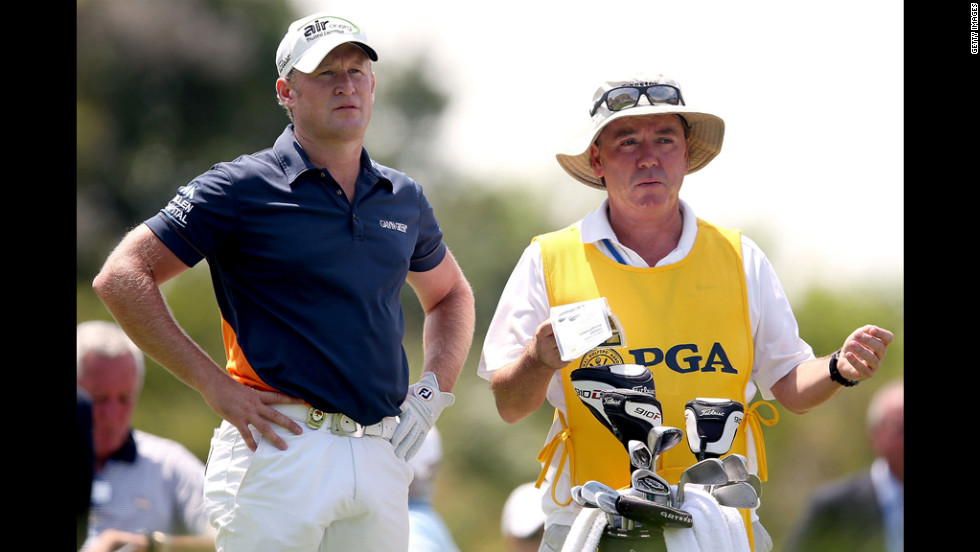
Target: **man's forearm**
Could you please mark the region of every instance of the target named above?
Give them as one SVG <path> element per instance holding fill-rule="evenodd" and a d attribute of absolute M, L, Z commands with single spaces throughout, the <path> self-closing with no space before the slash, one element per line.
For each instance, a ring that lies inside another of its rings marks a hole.
<path fill-rule="evenodd" d="M 802 414 L 827 401 L 837 394 L 843 388 L 837 383 L 832 381 L 829 376 L 829 356 L 802 362 L 788 374 L 778 381 L 772 388 L 772 392 L 780 404 L 792 412 Z"/>
<path fill-rule="evenodd" d="M 219 366 L 180 327 L 169 308 L 159 286 L 187 268 L 159 243 L 144 225 L 133 230 L 112 253 L 93 282 L 93 289 L 120 326 L 141 350 L 185 383 L 201 393 L 206 389 L 216 376 L 227 377 Z"/>
<path fill-rule="evenodd" d="M 97 286 L 95 290 L 117 322 L 140 349 L 179 379 L 199 392 L 206 388 L 210 379 L 223 370 L 178 325 L 158 288 L 148 286 L 143 282 L 139 284 Z M 136 277 L 116 278 L 133 283 Z"/>
<path fill-rule="evenodd" d="M 424 371 L 431 371 L 436 375 L 440 391 L 451 392 L 461 372 L 471 346 L 475 327 L 475 315 L 473 294 L 465 280 L 457 284 L 453 291 L 445 296 L 442 301 L 426 315 L 423 334 L 424 362 Z"/>
<path fill-rule="evenodd" d="M 515 423 L 527 417 L 544 403 L 550 382 L 555 373 L 554 368 L 537 361 L 527 348 L 518 360 L 502 367 L 494 372 L 491 381 L 491 387 L 499 415 L 506 423 Z"/>

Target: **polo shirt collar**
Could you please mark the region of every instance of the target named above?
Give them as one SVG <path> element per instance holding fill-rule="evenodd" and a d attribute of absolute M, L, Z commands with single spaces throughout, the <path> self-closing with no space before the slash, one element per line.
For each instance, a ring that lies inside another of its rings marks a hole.
<path fill-rule="evenodd" d="M 137 455 L 137 448 L 132 430 L 130 430 L 126 440 L 120 449 L 110 456 L 109 460 L 114 461 L 119 461 L 129 463 L 135 462 Z"/>
<path fill-rule="evenodd" d="M 626 249 L 619 241 L 609 222 L 608 211 L 608 198 L 606 198 L 597 209 L 587 214 L 583 219 L 580 227 L 581 239 L 582 243 L 595 243 L 606 239 L 620 247 Z M 697 232 L 697 219 L 693 210 L 685 201 L 679 200 L 683 215 L 682 231 L 676 248 L 658 263 L 658 267 L 676 262 L 686 257 L 693 247 Z"/>
<path fill-rule="evenodd" d="M 292 182 L 308 170 L 321 171 L 321 169 L 313 165 L 294 134 L 294 125 L 290 123 L 276 141 L 273 147 L 274 152 L 279 161 L 288 181 Z M 371 159 L 366 149 L 362 147 L 361 158 L 361 166 L 362 170 L 358 180 L 368 178 L 367 183 L 372 186 L 379 183 L 385 184 L 389 191 L 393 186 L 389 179 L 382 175 L 376 162 Z"/>
<path fill-rule="evenodd" d="M 875 490 L 880 502 L 883 506 L 890 504 L 897 500 L 902 502 L 904 498 L 904 485 L 891 472 L 887 462 L 884 458 L 878 457 L 873 462 L 871 468 L 871 476 Z"/>

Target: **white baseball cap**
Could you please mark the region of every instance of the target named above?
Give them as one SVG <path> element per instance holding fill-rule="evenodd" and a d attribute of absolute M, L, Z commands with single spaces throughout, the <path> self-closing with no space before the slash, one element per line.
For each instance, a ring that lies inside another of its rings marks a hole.
<path fill-rule="evenodd" d="M 361 48 L 373 62 L 378 60 L 377 53 L 368 43 L 366 34 L 354 23 L 346 19 L 321 12 L 297 20 L 290 24 L 286 33 L 279 46 L 276 56 L 276 64 L 279 75 L 285 77 L 292 68 L 304 73 L 312 73 L 329 52 L 341 44 L 352 43 Z"/>

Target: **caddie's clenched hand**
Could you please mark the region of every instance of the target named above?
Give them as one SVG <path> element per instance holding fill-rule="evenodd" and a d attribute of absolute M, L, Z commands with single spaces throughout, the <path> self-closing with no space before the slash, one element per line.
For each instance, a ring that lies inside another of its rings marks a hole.
<path fill-rule="evenodd" d="M 455 398 L 453 394 L 440 391 L 435 373 L 427 372 L 420 379 L 418 383 L 411 385 L 405 400 L 401 406 L 400 422 L 391 439 L 391 443 L 395 448 L 395 454 L 407 461 L 415 456 L 443 409 L 454 404 Z"/>
<path fill-rule="evenodd" d="M 849 335 L 842 346 L 838 360 L 838 369 L 842 376 L 850 380 L 859 381 L 872 378 L 877 372 L 885 358 L 887 349 L 895 337 L 891 331 L 872 325 L 867 325 L 857 329 Z"/>
<path fill-rule="evenodd" d="M 540 324 L 536 329 L 532 340 L 527 349 L 530 356 L 539 363 L 552 369 L 562 369 L 570 363 L 562 360 L 554 329 L 549 318 Z"/>

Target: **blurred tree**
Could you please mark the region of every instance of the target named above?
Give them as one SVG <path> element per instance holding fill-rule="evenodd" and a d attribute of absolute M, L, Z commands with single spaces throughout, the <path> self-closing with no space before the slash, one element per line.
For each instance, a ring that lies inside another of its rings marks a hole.
<path fill-rule="evenodd" d="M 257 1 L 203 0 L 172 2 L 145 0 L 86 0 L 77 2 L 76 159 L 76 225 L 77 273 L 80 279 L 94 276 L 105 257 L 125 231 L 162 207 L 179 187 L 217 162 L 261 149 L 283 128 L 285 118 L 275 99 L 274 55 L 286 24 L 294 18 L 291 4 L 285 1 Z"/>
<path fill-rule="evenodd" d="M 432 79 L 427 76 L 426 69 L 430 64 L 424 53 L 401 64 L 387 62 L 383 57 L 374 67 L 377 81 L 375 110 L 365 139 L 366 146 L 374 159 L 380 163 L 397 169 L 413 177 L 428 190 L 432 183 L 445 178 L 446 170 L 432 164 L 430 152 L 433 142 L 442 129 L 443 113 L 449 102 L 447 93 L 436 86 Z"/>
<path fill-rule="evenodd" d="M 888 381 L 904 377 L 904 296 L 899 288 L 867 286 L 844 289 L 816 287 L 807 290 L 793 305 L 800 329 L 800 335 L 811 345 L 818 356 L 826 355 L 840 348 L 849 333 L 864 324 L 875 324 L 893 331 L 895 339 L 879 372 L 875 378 L 856 387 L 842 390 L 833 399 L 803 415 L 792 414 L 774 402 L 780 414 L 779 422 L 775 426 L 763 428 L 770 472 L 759 513 L 775 542 L 775 551 L 781 548 L 783 537 L 791 527 L 813 488 L 822 482 L 866 466 L 872 459 L 865 432 L 865 418 L 868 402 L 876 389 Z"/>

